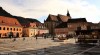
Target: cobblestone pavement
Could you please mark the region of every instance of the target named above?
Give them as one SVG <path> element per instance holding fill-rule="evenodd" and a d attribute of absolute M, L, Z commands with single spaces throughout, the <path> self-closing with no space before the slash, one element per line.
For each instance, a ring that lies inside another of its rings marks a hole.
<path fill-rule="evenodd" d="M 100 46 L 91 45 L 87 44 L 86 45 L 80 44 L 82 45 L 76 44 L 75 45 L 75 40 L 73 39 L 63 41 L 65 42 L 59 41 L 56 40 L 56 41 L 51 40 L 51 38 L 45 39 L 40 38 L 37 40 L 33 38 L 26 38 L 25 40 L 19 39 L 14 42 L 12 40 L 14 39 L 0 40 L 1 45 L 0 43 L 0 54 L 3 55 L 100 55 Z"/>
<path fill-rule="evenodd" d="M 16 38 L 16 40 L 13 39 L 15 38 L 9 39 L 0 39 L 0 52 L 5 52 L 18 51 L 31 50 L 32 49 L 33 50 L 37 50 L 42 48 L 46 48 L 52 46 L 57 46 L 61 44 L 63 42 L 52 42 L 54 41 L 50 39 L 52 38 L 43 39 L 45 38 L 39 38 L 36 40 L 35 38 L 31 37 L 28 38 L 27 36 L 25 39 L 21 38 Z"/>

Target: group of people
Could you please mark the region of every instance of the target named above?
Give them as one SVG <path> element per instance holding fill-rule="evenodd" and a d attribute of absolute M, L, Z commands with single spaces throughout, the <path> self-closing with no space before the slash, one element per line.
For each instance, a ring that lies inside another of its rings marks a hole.
<path fill-rule="evenodd" d="M 35 37 L 37 40 L 39 36 L 43 37 L 45 40 L 47 37 L 47 35 L 45 34 L 41 34 L 43 35 L 36 35 Z"/>
<path fill-rule="evenodd" d="M 14 32 L 9 32 L 8 35 L 9 38 L 18 37 L 19 37 L 19 33 L 16 33 L 15 37 L 13 33 Z"/>
<path fill-rule="evenodd" d="M 63 39 L 67 39 L 75 37 L 75 35 L 73 34 L 66 34 L 68 35 L 64 34 L 60 34 L 55 36 L 60 39 L 61 39 L 65 40 Z"/>

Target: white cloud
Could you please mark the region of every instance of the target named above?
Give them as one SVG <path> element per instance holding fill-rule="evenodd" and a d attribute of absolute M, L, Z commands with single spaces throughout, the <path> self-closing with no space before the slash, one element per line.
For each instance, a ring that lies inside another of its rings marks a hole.
<path fill-rule="evenodd" d="M 94 5 L 90 3 L 86 1 L 88 0 L 76 0 L 78 1 L 74 0 L 8 0 L 10 1 L 6 0 L 0 0 L 1 4 L 0 2 L 0 5 L 3 7 L 12 14 L 25 17 L 39 18 L 42 17 L 44 19 L 46 19 L 41 16 L 48 16 L 49 12 L 51 14 L 58 15 L 56 14 L 61 14 L 66 15 L 67 11 L 68 8 L 70 12 L 72 17 L 86 17 L 88 21 L 93 22 L 99 22 L 100 18 L 99 20 L 100 12 L 99 8 L 95 5 Z"/>
<path fill-rule="evenodd" d="M 0 1 L 1 3 L 0 4 L 3 8 L 4 9 L 13 15 L 21 16 L 25 16 L 25 13 L 22 12 L 21 7 L 17 7 L 13 5 L 15 4 L 11 3 L 13 1 L 11 0 L 7 1 L 9 0 L 4 1 L 6 0 L 2 0 Z"/>

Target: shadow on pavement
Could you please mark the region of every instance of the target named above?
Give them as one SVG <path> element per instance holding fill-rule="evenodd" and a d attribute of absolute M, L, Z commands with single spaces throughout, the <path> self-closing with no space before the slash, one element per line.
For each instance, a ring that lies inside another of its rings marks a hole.
<path fill-rule="evenodd" d="M 74 55 L 82 52 L 83 51 L 88 49 L 94 46 L 95 45 L 85 44 L 86 45 L 82 44 L 81 45 L 79 44 L 62 44 L 59 46 L 54 46 L 46 48 L 44 48 L 36 50 L 29 50 L 18 52 L 11 52 L 14 53 L 17 55 Z M 84 52 L 86 53 L 82 53 L 82 55 L 84 54 L 85 55 L 90 55 L 90 53 Z M 91 55 L 93 55 L 95 53 L 91 53 Z M 13 54 L 9 53 L 7 53 L 11 55 Z M 95 55 L 96 55 L 97 54 L 95 54 Z"/>

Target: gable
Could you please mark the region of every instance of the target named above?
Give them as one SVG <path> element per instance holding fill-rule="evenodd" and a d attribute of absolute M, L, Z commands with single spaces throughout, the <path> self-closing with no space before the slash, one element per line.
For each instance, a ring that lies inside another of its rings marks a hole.
<path fill-rule="evenodd" d="M 49 14 L 48 19 L 47 17 L 46 21 L 58 21 L 57 16 Z"/>
<path fill-rule="evenodd" d="M 70 17 L 58 14 L 58 17 L 59 21 L 65 22 L 69 21 L 67 20 L 70 19 Z"/>

